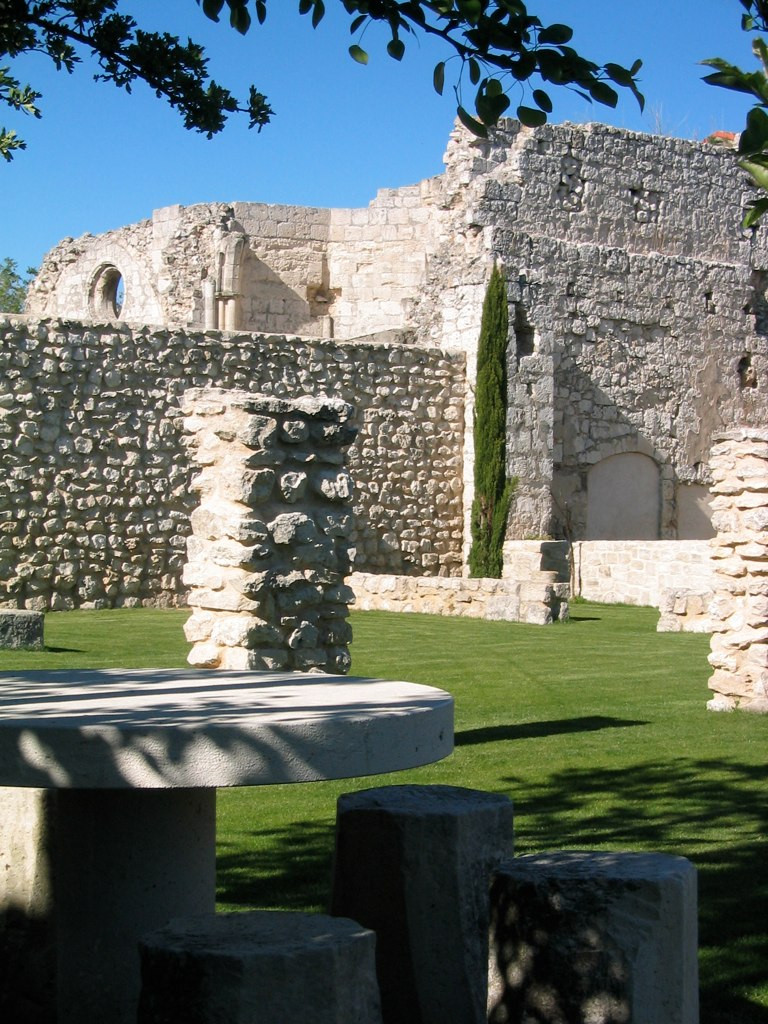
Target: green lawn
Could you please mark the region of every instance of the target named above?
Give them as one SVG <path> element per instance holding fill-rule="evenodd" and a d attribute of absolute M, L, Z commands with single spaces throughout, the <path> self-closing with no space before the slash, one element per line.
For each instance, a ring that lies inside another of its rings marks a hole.
<path fill-rule="evenodd" d="M 449 690 L 456 698 L 456 751 L 445 762 L 408 772 L 362 780 L 224 791 L 219 796 L 219 894 L 222 907 L 254 906 L 323 909 L 327 895 L 335 799 L 339 793 L 372 785 L 408 782 L 454 784 L 509 794 L 515 804 L 516 852 L 571 848 L 653 850 L 687 855 L 699 868 L 702 1005 L 701 1024 L 768 1024 L 768 717 L 707 712 L 708 637 L 655 633 L 656 611 L 577 602 L 570 622 L 549 627 L 380 613 L 354 614 L 353 672 L 433 684 Z M 0 669 L 88 666 L 170 666 L 184 664 L 187 648 L 180 628 L 187 612 L 133 610 L 52 614 L 46 618 L 46 653 L 0 653 Z"/>

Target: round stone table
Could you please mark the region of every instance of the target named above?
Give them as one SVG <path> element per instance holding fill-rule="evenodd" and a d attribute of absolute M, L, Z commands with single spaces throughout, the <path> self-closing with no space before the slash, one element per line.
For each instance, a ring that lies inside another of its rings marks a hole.
<path fill-rule="evenodd" d="M 35 672 L 0 675 L 0 786 L 53 791 L 44 849 L 25 854 L 43 858 L 49 874 L 50 908 L 56 951 L 55 975 L 57 1024 L 127 1024 L 134 1021 L 139 987 L 137 939 L 174 917 L 213 911 L 215 902 L 215 791 L 220 786 L 250 786 L 344 778 L 396 771 L 436 761 L 450 754 L 453 744 L 453 700 L 446 692 L 411 683 L 318 674 L 202 671 L 178 669 Z"/>

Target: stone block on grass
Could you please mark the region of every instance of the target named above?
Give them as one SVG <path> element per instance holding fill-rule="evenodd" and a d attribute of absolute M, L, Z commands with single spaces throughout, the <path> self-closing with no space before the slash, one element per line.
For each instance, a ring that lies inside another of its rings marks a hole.
<path fill-rule="evenodd" d="M 144 939 L 141 945 L 142 985 L 137 1024 L 284 1024 L 311 1020 L 313 1024 L 381 1024 L 379 996 L 375 976 L 375 936 L 354 921 L 315 914 L 265 911 L 203 915 L 175 921 Z"/>
<path fill-rule="evenodd" d="M 0 649 L 19 649 L 42 650 L 44 646 L 44 615 L 40 612 L 21 610 L 0 610 Z"/>
<path fill-rule="evenodd" d="M 338 802 L 332 913 L 354 918 L 377 934 L 377 967 L 384 1024 L 484 1024 L 486 1008 L 489 904 L 488 893 L 492 869 L 512 855 L 513 809 L 508 797 L 449 786 L 390 786 L 343 795 Z"/>
<path fill-rule="evenodd" d="M 571 852 L 530 855 L 513 859 L 497 871 L 491 891 L 491 960 L 488 1024 L 526 1024 L 537 1020 L 555 1024 L 698 1024 L 697 909 L 695 868 L 686 858 L 654 853 Z"/>

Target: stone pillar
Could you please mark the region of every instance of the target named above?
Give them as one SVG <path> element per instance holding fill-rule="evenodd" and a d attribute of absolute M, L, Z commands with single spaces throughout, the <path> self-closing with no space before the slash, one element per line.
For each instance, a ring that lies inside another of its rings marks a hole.
<path fill-rule="evenodd" d="M 200 494 L 200 505 L 191 515 L 192 532 L 183 579 L 190 589 L 187 602 L 194 609 L 184 631 L 193 646 L 188 661 L 195 666 L 231 669 L 349 671 L 351 631 L 346 620 L 353 593 L 343 580 L 350 567 L 347 538 L 352 527 L 352 482 L 344 464 L 344 450 L 355 437 L 351 406 L 339 400 L 323 398 L 274 399 L 237 391 L 204 389 L 187 391 L 182 404 L 191 458 L 201 469 L 191 487 Z"/>
<path fill-rule="evenodd" d="M 507 862 L 496 874 L 491 891 L 491 960 L 488 1022 L 492 1024 L 523 1024 L 534 1021 L 605 1024 L 698 1024 L 697 908 L 695 867 L 685 858 L 653 853 L 620 853 L 571 851 L 522 856 Z"/>
<path fill-rule="evenodd" d="M 142 989 L 137 1020 L 141 1024 L 256 1024 L 287 1024 L 306 1020 L 318 1024 L 381 1024 L 380 1004 L 375 975 L 375 935 L 355 922 L 316 914 L 260 911 L 256 912 L 203 915 L 174 921 L 161 930 L 146 937 L 141 944 Z"/>
<path fill-rule="evenodd" d="M 448 786 L 390 786 L 343 795 L 338 802 L 337 829 L 331 913 L 352 918 L 377 933 L 376 958 L 384 1024 L 486 1024 L 489 901 L 488 891 L 492 869 L 512 854 L 513 804 L 501 795 Z"/>
<path fill-rule="evenodd" d="M 713 631 L 709 661 L 714 670 L 708 686 L 716 694 L 707 705 L 712 710 L 743 710 L 768 713 L 768 429 L 740 428 L 718 436 L 711 453 L 713 525 L 718 532 L 710 545 L 715 568 L 715 594 L 709 608 Z"/>

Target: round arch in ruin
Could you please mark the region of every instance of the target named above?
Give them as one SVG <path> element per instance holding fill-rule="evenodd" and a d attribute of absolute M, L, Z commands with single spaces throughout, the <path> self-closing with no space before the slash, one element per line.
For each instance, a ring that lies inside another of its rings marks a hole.
<path fill-rule="evenodd" d="M 587 480 L 587 511 L 586 540 L 658 540 L 660 535 L 661 494 L 659 465 L 651 458 L 638 452 L 628 452 L 606 458 L 590 467 Z"/>

